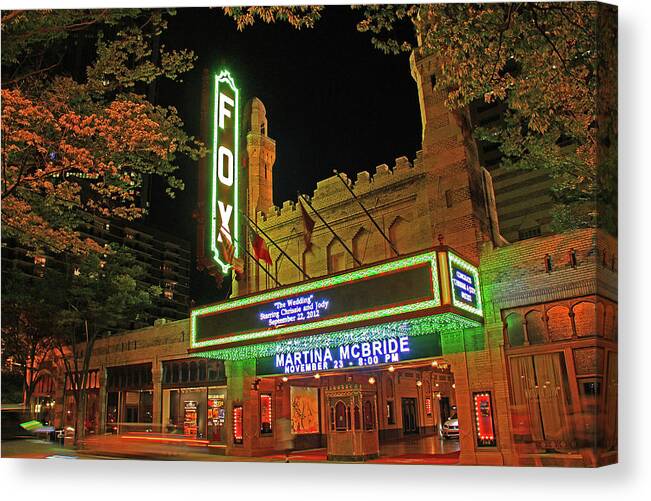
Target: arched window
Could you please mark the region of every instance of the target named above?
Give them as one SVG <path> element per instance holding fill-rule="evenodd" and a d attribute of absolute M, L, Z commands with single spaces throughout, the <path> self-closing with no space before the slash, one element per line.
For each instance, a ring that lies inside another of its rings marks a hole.
<path fill-rule="evenodd" d="M 370 400 L 366 400 L 363 405 L 363 410 L 364 430 L 372 430 L 376 427 L 374 425 L 375 423 L 375 419 L 373 409 L 373 404 Z"/>
<path fill-rule="evenodd" d="M 546 341 L 545 325 L 540 311 L 532 310 L 526 314 L 527 330 L 528 337 L 530 344 L 540 344 Z"/>
<path fill-rule="evenodd" d="M 403 254 L 408 250 L 407 240 L 408 234 L 407 221 L 402 216 L 398 216 L 389 227 L 389 238 L 393 245 L 399 253 Z M 391 248 L 389 250 L 391 257 L 396 255 Z"/>
<path fill-rule="evenodd" d="M 361 428 L 360 415 L 360 410 L 358 405 L 354 405 L 354 429 L 356 430 L 360 430 Z"/>
<path fill-rule="evenodd" d="M 547 311 L 549 335 L 552 342 L 553 341 L 568 339 L 572 337 L 572 325 L 569 308 L 559 305 L 551 308 Z"/>
<path fill-rule="evenodd" d="M 302 257 L 302 267 L 306 274 L 312 278 L 322 275 L 321 271 L 317 269 L 317 263 L 316 259 L 317 251 L 317 247 L 313 244 L 310 250 L 304 250 Z"/>
<path fill-rule="evenodd" d="M 370 232 L 364 228 L 361 228 L 356 234 L 353 238 L 352 243 L 352 250 L 355 257 L 359 263 L 364 263 L 368 248 L 369 242 Z M 356 266 L 357 264 L 353 264 Z"/>
<path fill-rule="evenodd" d="M 596 309 L 594 303 L 586 301 L 576 304 L 573 308 L 577 337 L 596 335 L 597 334 Z"/>
<path fill-rule="evenodd" d="M 522 318 L 520 314 L 516 313 L 512 313 L 507 316 L 505 320 L 506 328 L 509 344 L 512 346 L 522 346 L 524 343 L 524 331 L 523 327 Z"/>
<path fill-rule="evenodd" d="M 335 406 L 335 429 L 338 431 L 345 431 L 348 429 L 347 408 L 343 401 L 338 401 Z"/>
<path fill-rule="evenodd" d="M 346 266 L 345 261 L 345 251 L 341 243 L 337 239 L 333 239 L 330 243 L 327 248 L 327 254 L 328 274 L 330 274 L 345 270 Z"/>

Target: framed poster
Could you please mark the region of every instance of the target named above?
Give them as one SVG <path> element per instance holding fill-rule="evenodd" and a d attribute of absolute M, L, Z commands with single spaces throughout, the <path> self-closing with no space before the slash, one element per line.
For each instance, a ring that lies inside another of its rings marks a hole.
<path fill-rule="evenodd" d="M 492 402 L 490 392 L 473 393 L 474 409 L 476 423 L 477 447 L 492 447 L 496 446 L 496 439 L 494 429 Z"/>
<path fill-rule="evenodd" d="M 310 434 L 319 432 L 318 392 L 318 388 L 310 387 L 302 387 L 292 386 L 290 390 L 291 408 L 291 428 L 293 434 Z"/>

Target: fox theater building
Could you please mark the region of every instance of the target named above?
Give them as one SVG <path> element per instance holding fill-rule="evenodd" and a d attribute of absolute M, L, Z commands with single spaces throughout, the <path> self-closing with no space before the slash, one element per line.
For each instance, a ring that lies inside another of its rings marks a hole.
<path fill-rule="evenodd" d="M 593 466 L 617 461 L 617 316 L 616 239 L 593 228 L 508 242 L 501 237 L 490 173 L 479 166 L 477 146 L 464 132 L 468 114 L 446 110 L 443 96 L 432 88 L 434 65 L 430 57 L 411 57 L 412 74 L 418 87 L 422 122 L 422 148 L 411 161 L 406 156 L 351 177 L 338 173 L 317 183 L 313 193 L 275 207 L 272 196 L 275 149 L 263 103 L 256 98 L 241 104 L 237 83 L 225 70 L 205 80 L 202 121 L 213 151 L 201 164 L 198 251 L 200 266 L 233 282 L 229 299 L 193 308 L 190 318 L 99 340 L 90 367 L 97 372 L 95 433 L 129 433 L 131 425 L 187 439 L 220 455 L 265 456 L 287 451 L 319 450 L 326 460 L 363 461 L 409 453 L 437 454 L 460 464 Z M 55 414 L 65 415 L 63 390 L 59 392 Z"/>

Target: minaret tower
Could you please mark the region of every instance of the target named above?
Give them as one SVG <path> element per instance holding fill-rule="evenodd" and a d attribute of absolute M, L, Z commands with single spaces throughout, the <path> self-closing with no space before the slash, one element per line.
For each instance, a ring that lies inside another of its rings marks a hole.
<path fill-rule="evenodd" d="M 255 97 L 247 103 L 243 113 L 243 123 L 246 134 L 246 152 L 242 170 L 246 179 L 246 215 L 258 224 L 260 212 L 267 215 L 273 204 L 273 168 L 276 157 L 276 142 L 268 136 L 268 125 L 265 106 L 260 99 Z M 233 282 L 233 295 L 237 296 L 258 291 L 264 283 L 264 288 L 268 288 L 268 276 L 259 266 L 268 266 L 263 263 L 258 264 L 250 257 L 243 252 L 242 258 L 245 264 L 245 273 L 241 279 Z M 247 230 L 248 222 L 242 221 L 244 238 L 247 248 L 251 252 L 251 247 Z M 273 269 L 267 269 L 270 273 L 274 274 Z"/>
<path fill-rule="evenodd" d="M 248 180 L 248 216 L 255 220 L 258 212 L 266 213 L 273 205 L 272 172 L 276 156 L 276 142 L 268 136 L 268 125 L 265 106 L 260 99 L 254 97 L 245 108 L 246 140 Z"/>

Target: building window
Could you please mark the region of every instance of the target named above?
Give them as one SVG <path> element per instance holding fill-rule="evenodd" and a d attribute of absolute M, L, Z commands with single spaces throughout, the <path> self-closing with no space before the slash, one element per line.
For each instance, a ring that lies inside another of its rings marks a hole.
<path fill-rule="evenodd" d="M 541 230 L 540 226 L 536 226 L 538 227 L 529 228 L 524 230 L 519 230 L 518 233 L 518 238 L 519 240 L 523 240 L 536 237 L 541 235 Z"/>
<path fill-rule="evenodd" d="M 35 257 L 34 255 L 34 273 L 36 276 L 43 277 L 44 275 L 46 264 L 47 258 L 44 256 L 40 255 L 36 255 Z"/>
<path fill-rule="evenodd" d="M 267 393 L 260 395 L 260 404 L 261 434 L 272 434 L 272 395 Z"/>
<path fill-rule="evenodd" d="M 552 264 L 552 257 L 548 254 L 546 254 L 545 257 L 545 269 L 547 273 L 550 273 L 552 270 L 553 269 Z"/>
<path fill-rule="evenodd" d="M 353 254 L 359 263 L 363 263 L 366 252 L 368 245 L 370 236 L 370 232 L 364 228 L 361 228 L 352 240 Z M 357 266 L 356 261 L 353 266 Z"/>
<path fill-rule="evenodd" d="M 569 254 L 570 258 L 570 264 L 572 268 L 576 268 L 577 266 L 577 258 L 576 251 L 573 249 L 571 249 Z"/>
<path fill-rule="evenodd" d="M 363 412 L 364 430 L 371 430 L 375 429 L 375 419 L 373 406 L 373 402 L 369 400 L 366 400 L 363 405 Z"/>
<path fill-rule="evenodd" d="M 330 274 L 345 270 L 345 256 L 343 246 L 337 240 L 333 240 L 330 244 L 327 249 L 328 257 L 328 273 Z"/>
<path fill-rule="evenodd" d="M 396 423 L 395 422 L 394 400 L 388 400 L 387 403 L 387 423 L 391 425 Z"/>
<path fill-rule="evenodd" d="M 346 405 L 342 401 L 338 401 L 335 406 L 334 410 L 335 420 L 335 427 L 336 431 L 346 431 L 348 428 L 347 409 Z"/>
<path fill-rule="evenodd" d="M 176 282 L 168 280 L 163 281 L 163 294 L 166 299 L 171 300 L 173 299 L 174 295 L 174 290 L 176 283 Z"/>

